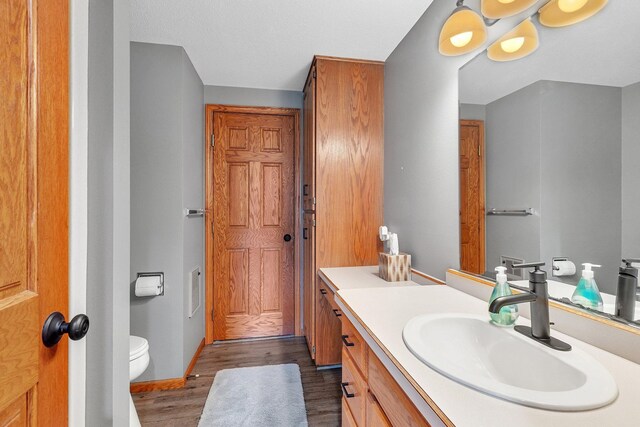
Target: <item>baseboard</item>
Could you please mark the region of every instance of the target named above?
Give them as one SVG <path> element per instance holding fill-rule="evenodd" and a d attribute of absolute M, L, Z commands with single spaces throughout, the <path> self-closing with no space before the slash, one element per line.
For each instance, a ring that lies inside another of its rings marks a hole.
<path fill-rule="evenodd" d="M 133 393 L 149 392 L 153 391 L 170 390 L 179 389 L 184 387 L 186 381 L 185 378 L 172 378 L 170 379 L 156 380 L 133 383 L 130 384 L 130 392 Z"/>
<path fill-rule="evenodd" d="M 130 393 L 136 393 L 167 390 L 173 390 L 182 388 L 185 386 L 187 378 L 191 373 L 196 363 L 199 356 L 205 345 L 205 339 L 203 338 L 199 345 L 182 378 L 174 378 L 159 380 L 155 380 L 133 383 L 130 384 Z"/>
<path fill-rule="evenodd" d="M 205 345 L 205 339 L 203 338 L 200 343 L 193 357 L 186 370 L 183 378 L 184 378 L 186 382 L 186 379 L 191 373 L 196 364 L 197 360 Z"/>

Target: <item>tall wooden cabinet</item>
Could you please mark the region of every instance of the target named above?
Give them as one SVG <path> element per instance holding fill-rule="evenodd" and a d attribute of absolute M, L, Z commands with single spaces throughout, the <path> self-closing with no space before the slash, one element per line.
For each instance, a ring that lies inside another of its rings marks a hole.
<path fill-rule="evenodd" d="M 311 354 L 317 365 L 339 364 L 341 360 L 340 313 L 327 303 L 318 284 L 317 268 L 368 265 L 377 264 L 380 247 L 378 228 L 383 222 L 383 97 L 384 65 L 379 62 L 323 57 L 316 56 L 313 62 L 304 88 L 304 162 L 303 205 L 305 210 L 304 225 L 304 330 Z"/>

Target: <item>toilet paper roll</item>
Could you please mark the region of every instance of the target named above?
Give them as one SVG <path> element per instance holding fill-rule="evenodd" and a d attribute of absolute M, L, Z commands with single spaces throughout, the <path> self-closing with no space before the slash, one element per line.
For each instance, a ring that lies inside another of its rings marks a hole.
<path fill-rule="evenodd" d="M 162 290 L 161 276 L 157 275 L 152 276 L 140 276 L 136 279 L 135 286 L 135 296 L 140 297 L 156 296 L 161 294 Z"/>
<path fill-rule="evenodd" d="M 576 271 L 576 267 L 573 262 L 566 260 L 568 261 L 554 261 L 553 266 L 553 276 L 571 276 L 575 275 Z"/>

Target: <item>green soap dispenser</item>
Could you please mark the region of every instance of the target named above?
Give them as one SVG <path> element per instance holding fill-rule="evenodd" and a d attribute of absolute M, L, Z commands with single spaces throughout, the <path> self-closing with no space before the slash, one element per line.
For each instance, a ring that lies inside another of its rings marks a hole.
<path fill-rule="evenodd" d="M 589 263 L 583 263 L 584 269 L 582 272 L 582 276 L 572 296 L 571 301 L 584 307 L 602 311 L 603 307 L 603 301 L 597 285 L 594 279 L 594 273 L 592 270 L 593 267 L 600 267 L 602 266 Z"/>
<path fill-rule="evenodd" d="M 499 313 L 489 313 L 491 318 L 492 323 L 501 326 L 510 326 L 514 324 L 519 316 L 517 305 L 509 305 L 500 309 Z M 494 269 L 498 272 L 496 278 L 496 284 L 489 300 L 489 304 L 499 297 L 512 295 L 511 288 L 507 282 L 506 267 L 499 266 Z"/>

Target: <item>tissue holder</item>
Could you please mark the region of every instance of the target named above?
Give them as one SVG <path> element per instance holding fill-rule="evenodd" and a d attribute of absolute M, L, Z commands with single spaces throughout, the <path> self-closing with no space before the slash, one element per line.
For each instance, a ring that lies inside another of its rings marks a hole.
<path fill-rule="evenodd" d="M 160 296 L 164 295 L 164 274 L 161 272 L 146 272 L 142 273 L 138 273 L 134 286 L 134 293 L 136 297 L 147 297 Z"/>
<path fill-rule="evenodd" d="M 405 253 L 401 253 L 397 255 L 393 255 L 381 252 L 379 255 L 379 276 L 383 279 L 389 282 L 408 281 L 411 279 L 411 255 Z"/>

